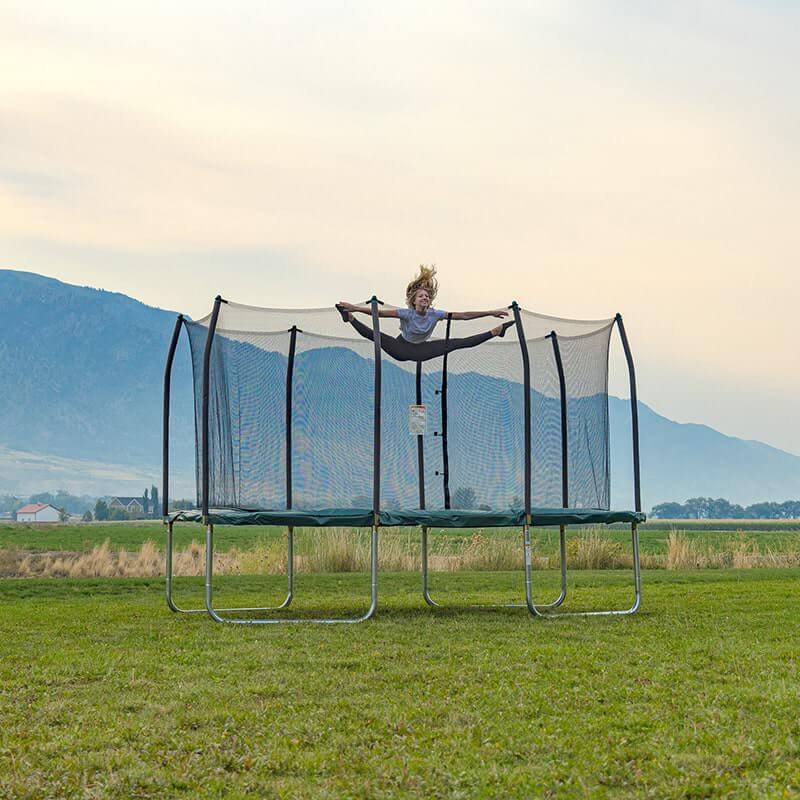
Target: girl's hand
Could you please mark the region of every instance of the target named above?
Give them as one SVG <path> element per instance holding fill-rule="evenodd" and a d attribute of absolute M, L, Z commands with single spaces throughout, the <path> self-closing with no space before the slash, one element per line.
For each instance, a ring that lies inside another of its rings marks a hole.
<path fill-rule="evenodd" d="M 343 300 L 339 301 L 338 305 L 346 310 L 350 311 L 354 310 L 355 306 L 353 304 Z"/>
<path fill-rule="evenodd" d="M 492 316 L 499 318 L 503 318 L 509 316 L 508 311 L 504 309 L 498 309 L 493 312 L 492 311 Z"/>

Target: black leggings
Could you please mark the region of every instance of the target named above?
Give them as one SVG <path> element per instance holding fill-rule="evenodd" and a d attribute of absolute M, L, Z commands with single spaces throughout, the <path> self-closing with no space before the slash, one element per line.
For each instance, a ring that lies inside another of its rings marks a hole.
<path fill-rule="evenodd" d="M 491 331 L 463 338 L 453 338 L 415 343 L 409 342 L 400 335 L 393 337 L 384 333 L 380 333 L 381 349 L 397 361 L 412 361 L 421 362 L 442 356 L 452 351 L 476 346 L 494 337 Z M 361 336 L 374 342 L 372 327 L 366 325 L 351 315 L 349 322 Z M 506 330 L 515 322 L 505 322 L 502 327 L 502 331 L 499 335 L 504 337 Z"/>

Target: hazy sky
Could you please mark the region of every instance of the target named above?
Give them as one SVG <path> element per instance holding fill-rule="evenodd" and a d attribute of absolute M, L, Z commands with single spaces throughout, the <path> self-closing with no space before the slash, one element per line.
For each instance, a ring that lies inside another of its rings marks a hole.
<path fill-rule="evenodd" d="M 637 360 L 641 398 L 671 419 L 699 422 L 800 453 L 797 255 L 800 243 L 800 102 L 797 89 L 800 46 L 800 4 L 789 2 L 615 2 L 415 3 L 201 2 L 0 2 L 0 265 L 124 292 L 149 303 L 202 316 L 215 294 L 258 305 L 303 307 L 377 295 L 395 303 L 418 262 L 437 262 L 443 284 L 439 305 L 446 308 L 496 306 L 517 299 L 525 307 L 556 315 L 597 318 L 623 312 Z"/>

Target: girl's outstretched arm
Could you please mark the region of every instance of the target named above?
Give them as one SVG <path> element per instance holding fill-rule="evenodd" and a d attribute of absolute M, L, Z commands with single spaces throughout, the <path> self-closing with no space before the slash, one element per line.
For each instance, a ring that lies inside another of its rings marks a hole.
<path fill-rule="evenodd" d="M 337 306 L 351 312 L 356 312 L 371 315 L 372 311 L 371 306 L 367 305 L 355 305 L 346 301 L 340 301 Z M 379 317 L 397 317 L 398 315 L 396 309 L 382 309 L 380 307 L 378 313 Z"/>
<path fill-rule="evenodd" d="M 490 316 L 501 318 L 507 317 L 509 315 L 507 309 L 503 308 L 485 311 L 475 311 L 451 312 L 452 319 L 459 320 L 467 320 L 480 318 Z"/>

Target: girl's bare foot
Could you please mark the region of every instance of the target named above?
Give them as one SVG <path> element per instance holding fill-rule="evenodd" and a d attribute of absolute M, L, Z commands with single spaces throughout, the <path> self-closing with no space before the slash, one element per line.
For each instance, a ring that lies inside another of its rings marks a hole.
<path fill-rule="evenodd" d="M 490 331 L 492 335 L 496 337 L 500 335 L 503 330 L 503 325 L 498 325 Z"/>

